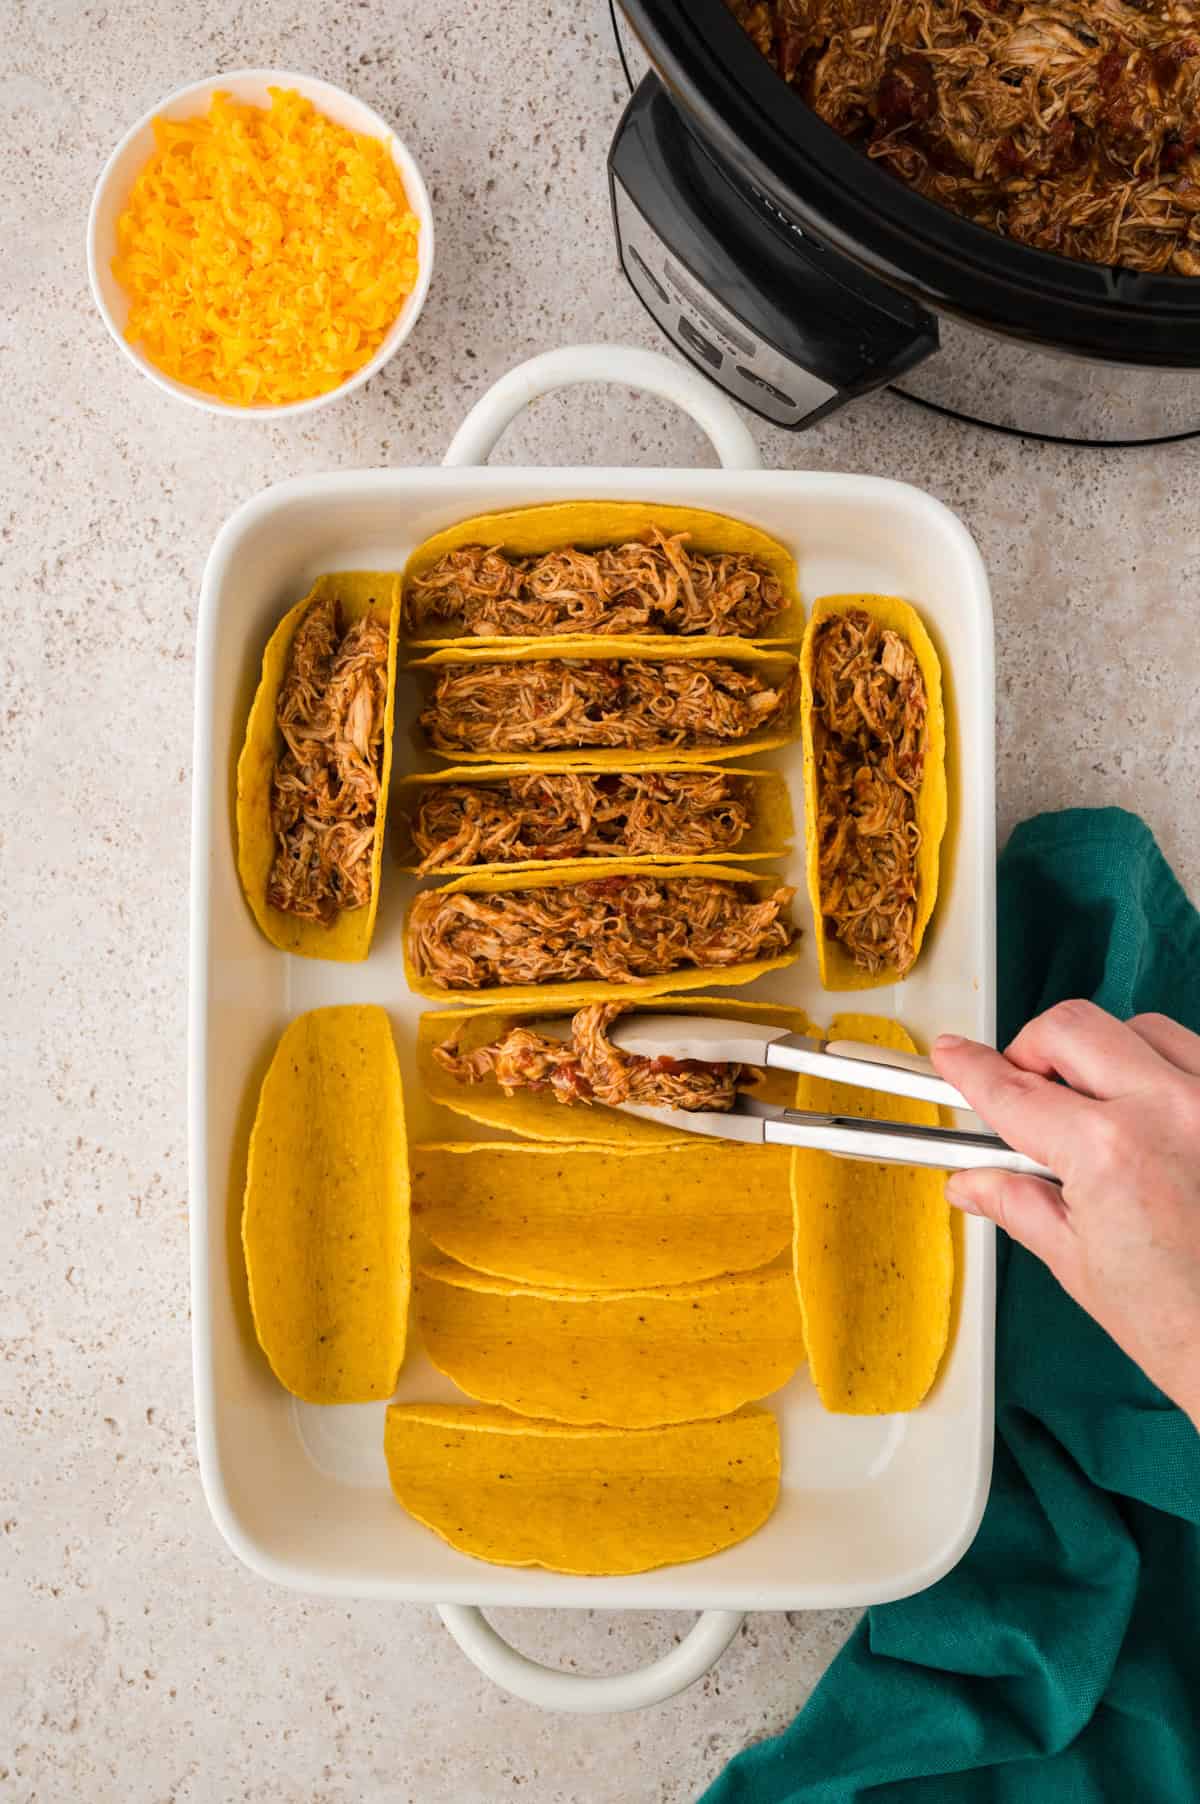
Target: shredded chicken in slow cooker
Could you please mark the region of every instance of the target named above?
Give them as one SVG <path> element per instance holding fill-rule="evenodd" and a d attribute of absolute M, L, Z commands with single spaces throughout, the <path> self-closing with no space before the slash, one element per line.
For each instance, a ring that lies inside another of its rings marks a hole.
<path fill-rule="evenodd" d="M 916 801 L 924 766 L 925 684 L 915 656 L 905 640 L 858 609 L 828 620 L 816 634 L 813 672 L 813 734 L 817 768 L 817 819 L 821 905 L 827 931 L 847 948 L 859 967 L 873 974 L 887 966 L 902 976 L 913 964 L 920 832 L 916 819 Z"/>
<path fill-rule="evenodd" d="M 369 614 L 343 634 L 340 607 L 333 596 L 314 601 L 294 633 L 275 714 L 284 745 L 271 782 L 270 815 L 277 846 L 266 889 L 269 905 L 302 918 L 331 925 L 341 911 L 365 906 L 370 899 L 372 856 L 380 783 L 387 690 L 388 634 L 385 624 Z"/>
<path fill-rule="evenodd" d="M 628 1008 L 623 1003 L 588 1004 L 573 1015 L 570 1041 L 557 1041 L 520 1025 L 509 1029 L 496 1043 L 461 1053 L 455 1036 L 434 1049 L 433 1058 L 459 1083 L 479 1083 L 491 1077 L 509 1094 L 519 1089 L 550 1090 L 560 1103 L 598 1102 L 612 1107 L 624 1103 L 677 1108 L 689 1111 L 732 1109 L 739 1088 L 755 1081 L 760 1074 L 739 1064 L 643 1057 L 619 1052 L 606 1036 L 611 1023 Z"/>
<path fill-rule="evenodd" d="M 706 747 L 736 742 L 786 722 L 795 697 L 796 674 L 768 676 L 722 659 L 534 660 L 512 663 L 464 663 L 447 665 L 439 672 L 431 702 L 421 714 L 421 726 L 431 745 L 443 752 L 509 753 L 601 747 L 638 750 Z"/>
<path fill-rule="evenodd" d="M 431 784 L 421 792 L 411 823 L 412 844 L 420 856 L 420 874 L 450 866 L 465 867 L 521 861 L 655 855 L 677 859 L 733 850 L 751 827 L 754 812 L 747 780 L 725 771 L 586 773 L 566 771 L 529 773 L 480 783 Z"/>
<path fill-rule="evenodd" d="M 757 636 L 787 604 L 778 579 L 764 563 L 746 554 L 700 553 L 686 548 L 686 534 L 669 535 L 651 527 L 649 542 L 632 542 L 591 551 L 567 548 L 527 557 L 509 556 L 497 548 L 473 544 L 450 552 L 412 584 L 405 598 L 405 626 L 414 637 L 433 623 L 446 622 L 458 632 L 481 635 L 626 634 L 645 630 L 674 635 L 700 634 Z"/>
<path fill-rule="evenodd" d="M 681 967 L 722 967 L 779 955 L 790 947 L 796 932 L 787 911 L 795 891 L 782 886 L 760 899 L 751 884 L 706 878 L 668 878 L 649 874 L 603 878 L 496 892 L 431 890 L 417 896 L 409 920 L 409 953 L 418 974 L 449 990 L 594 980 L 621 983 L 667 974 Z"/>
<path fill-rule="evenodd" d="M 1062 0 L 1026 5 L 1020 0 L 726 0 L 750 37 L 823 120 L 920 192 L 985 226 L 1040 249 L 1142 271 L 1200 275 L 1200 9 L 1194 0 Z"/>

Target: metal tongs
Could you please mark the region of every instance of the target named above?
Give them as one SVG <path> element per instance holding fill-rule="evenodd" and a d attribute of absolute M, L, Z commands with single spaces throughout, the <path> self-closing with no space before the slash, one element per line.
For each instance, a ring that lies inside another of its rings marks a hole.
<path fill-rule="evenodd" d="M 644 1058 L 736 1064 L 805 1074 L 963 1112 L 971 1119 L 964 1126 L 932 1126 L 790 1109 L 756 1099 L 752 1092 L 740 1092 L 731 1111 L 695 1111 L 628 1103 L 614 1105 L 625 1112 L 681 1130 L 728 1140 L 809 1148 L 852 1159 L 957 1170 L 991 1168 L 1056 1180 L 1046 1168 L 1010 1147 L 975 1115 L 962 1095 L 937 1075 L 931 1061 L 918 1055 L 853 1041 L 824 1041 L 753 1022 L 671 1014 L 633 1013 L 618 1018 L 607 1032 L 611 1042 L 621 1053 Z M 543 1035 L 561 1040 L 571 1039 L 571 1017 L 560 1017 L 531 1023 Z"/>

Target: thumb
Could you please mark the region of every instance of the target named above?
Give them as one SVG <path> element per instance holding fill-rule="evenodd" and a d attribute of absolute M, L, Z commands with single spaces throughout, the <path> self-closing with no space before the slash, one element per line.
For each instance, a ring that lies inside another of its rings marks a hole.
<path fill-rule="evenodd" d="M 1060 1278 L 1072 1255 L 1075 1239 L 1059 1187 L 1032 1176 L 993 1170 L 955 1172 L 947 1182 L 946 1197 L 955 1207 L 991 1220 L 1045 1263 Z"/>

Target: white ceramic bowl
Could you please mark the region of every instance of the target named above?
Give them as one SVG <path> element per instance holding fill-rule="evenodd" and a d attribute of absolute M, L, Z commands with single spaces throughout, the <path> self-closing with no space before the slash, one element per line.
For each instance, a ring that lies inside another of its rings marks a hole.
<path fill-rule="evenodd" d="M 166 393 L 213 413 L 240 418 L 267 420 L 310 413 L 362 385 L 388 361 L 408 337 L 421 312 L 430 283 L 434 252 L 434 228 L 425 181 L 409 151 L 377 113 L 342 89 L 316 78 L 283 70 L 238 70 L 191 83 L 168 96 L 135 124 L 113 151 L 97 182 L 88 219 L 87 242 L 88 269 L 93 295 L 108 330 L 128 361 Z M 417 281 L 376 354 L 337 388 L 307 399 L 278 405 L 256 407 L 227 402 L 168 377 L 123 336 L 128 313 L 128 299 L 112 272 L 117 223 L 138 173 L 154 151 L 153 120 L 157 117 L 179 120 L 207 113 L 214 92 L 225 92 L 239 103 L 267 106 L 271 87 L 296 90 L 326 116 L 349 129 L 387 142 L 419 226 Z"/>

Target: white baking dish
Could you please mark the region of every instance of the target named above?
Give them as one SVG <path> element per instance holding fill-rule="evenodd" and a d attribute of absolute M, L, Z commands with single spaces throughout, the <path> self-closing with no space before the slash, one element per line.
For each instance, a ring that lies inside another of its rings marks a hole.
<path fill-rule="evenodd" d="M 994 790 L 992 614 L 986 577 L 970 535 L 939 502 L 909 486 L 877 478 L 762 470 L 749 435 L 728 403 L 699 377 L 654 354 L 601 346 L 554 352 L 510 373 L 471 413 L 442 469 L 381 470 L 297 479 L 267 490 L 241 508 L 219 532 L 204 575 L 198 633 L 191 917 L 190 1116 L 195 1388 L 200 1466 L 211 1511 L 231 1547 L 262 1576 L 317 1593 L 469 1605 L 699 1608 L 711 1612 L 665 1663 L 615 1680 L 546 1673 L 505 1646 L 474 1609 L 443 1611 L 456 1638 L 500 1681 L 543 1704 L 590 1709 L 626 1708 L 667 1695 L 701 1673 L 734 1634 L 741 1610 L 861 1606 L 921 1590 L 950 1568 L 974 1537 L 987 1491 L 992 1445 L 993 1237 L 984 1221 L 963 1224 L 960 1304 L 952 1351 L 929 1402 L 908 1417 L 861 1419 L 825 1415 L 803 1370 L 775 1399 L 785 1457 L 781 1498 L 772 1520 L 748 1542 L 707 1560 L 632 1577 L 591 1579 L 489 1566 L 457 1553 L 404 1514 L 389 1494 L 382 1450 L 383 1404 L 324 1410 L 295 1403 L 273 1380 L 251 1330 L 238 1232 L 246 1143 L 258 1082 L 279 1031 L 299 1010 L 334 1002 L 372 1000 L 389 1006 L 405 1070 L 413 1137 L 430 1132 L 411 1063 L 414 1024 L 423 1004 L 406 992 L 398 930 L 412 882 L 386 863 L 373 955 L 356 967 L 287 958 L 261 938 L 239 893 L 230 820 L 234 763 L 265 640 L 281 615 L 323 570 L 399 567 L 418 540 L 471 513 L 547 500 L 608 497 L 702 506 L 738 515 L 779 537 L 796 554 L 804 598 L 865 588 L 916 600 L 942 654 L 947 692 L 951 818 L 938 911 L 916 974 L 905 984 L 840 1002 L 898 1016 L 923 1041 L 943 1028 L 990 1040 L 994 1021 Z M 726 466 L 718 470 L 482 468 L 507 420 L 536 393 L 571 382 L 606 378 L 675 398 L 706 428 Z M 802 1005 L 820 1022 L 840 1004 L 819 989 L 810 934 L 799 962 L 752 987 L 751 996 Z M 400 1398 L 452 1397 L 454 1389 L 415 1352 L 402 1375 Z M 401 673 L 396 742 L 398 771 L 409 756 L 410 687 Z M 803 804 L 798 747 L 767 760 L 788 771 L 799 828 Z M 808 921 L 800 853 L 787 874 L 799 887 L 798 916 Z"/>

